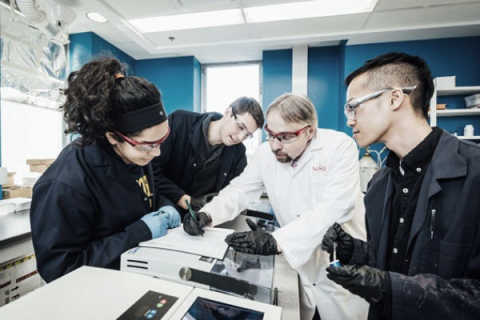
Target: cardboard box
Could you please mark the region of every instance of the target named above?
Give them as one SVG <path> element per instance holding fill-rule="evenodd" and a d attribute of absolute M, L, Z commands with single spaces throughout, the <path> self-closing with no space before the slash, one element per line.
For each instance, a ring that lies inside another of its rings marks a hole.
<path fill-rule="evenodd" d="M 9 188 L 5 188 L 2 190 L 3 198 L 4 199 L 9 199 L 22 197 L 25 198 L 31 198 L 32 196 L 32 188 L 30 187 L 26 187 L 14 186 Z"/>
<path fill-rule="evenodd" d="M 40 164 L 38 165 L 30 165 L 30 172 L 38 172 L 42 173 L 46 171 L 49 166 L 49 165 Z"/>
<path fill-rule="evenodd" d="M 48 166 L 52 164 L 55 160 L 55 159 L 26 159 L 27 165 L 46 165 Z"/>

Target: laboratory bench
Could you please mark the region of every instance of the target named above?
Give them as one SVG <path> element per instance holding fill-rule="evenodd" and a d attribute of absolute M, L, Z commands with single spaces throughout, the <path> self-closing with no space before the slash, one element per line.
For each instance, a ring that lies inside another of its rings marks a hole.
<path fill-rule="evenodd" d="M 3 262 L 7 261 L 11 264 L 16 259 L 24 259 L 33 256 L 33 259 L 27 260 L 31 264 L 35 264 L 30 230 L 29 211 L 28 210 L 10 214 L 0 217 L 0 267 Z M 276 304 L 282 309 L 281 314 L 281 319 L 287 319 L 291 320 L 300 319 L 299 285 L 297 273 L 290 266 L 282 255 L 274 256 L 273 281 L 272 290 L 275 290 Z M 9 310 L 15 310 L 17 304 L 19 308 L 23 305 L 22 300 L 27 299 L 27 300 L 34 299 L 32 303 L 41 309 L 46 300 L 42 293 L 43 292 L 50 294 L 52 289 L 44 290 L 57 282 L 55 281 L 15 302 L 0 308 L 0 319 L 5 307 Z M 240 215 L 234 220 L 218 227 L 233 229 L 237 231 L 245 231 L 249 229 L 245 221 L 246 215 Z M 91 298 L 84 301 L 76 301 L 82 305 L 91 305 Z M 44 284 L 35 279 L 29 281 L 36 280 L 37 288 Z M 64 294 L 55 293 L 59 296 L 65 296 Z M 138 275 L 147 279 L 152 278 Z M 41 280 L 37 273 L 36 278 Z M 59 278 L 60 280 L 69 275 Z M 130 272 L 119 272 L 121 274 Z M 69 290 L 66 295 L 71 294 Z M 59 311 L 64 309 L 58 307 Z M 2 275 L 0 272 L 0 282 Z M 118 276 L 119 280 L 123 277 Z M 1 306 L 6 303 L 0 303 Z"/>
<path fill-rule="evenodd" d="M 25 239 L 30 238 L 31 234 L 30 224 L 30 220 L 29 216 L 30 212 L 29 210 L 25 210 L 19 212 L 0 215 L 0 249 L 11 244 L 19 241 Z"/>

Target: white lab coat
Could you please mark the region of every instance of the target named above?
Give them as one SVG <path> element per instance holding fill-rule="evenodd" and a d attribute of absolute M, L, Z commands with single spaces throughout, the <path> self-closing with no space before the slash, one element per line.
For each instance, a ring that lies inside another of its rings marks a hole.
<path fill-rule="evenodd" d="M 273 235 L 290 265 L 298 272 L 303 290 L 301 293 L 302 319 L 312 319 L 316 305 L 322 320 L 366 319 L 369 305 L 365 300 L 349 292 L 328 279 L 325 270 L 329 262 L 329 255 L 320 249 L 320 244 L 326 231 L 335 221 L 343 225 L 344 229 L 354 237 L 365 239 L 363 195 L 360 190 L 359 179 L 358 151 L 353 140 L 345 134 L 333 130 L 319 129 L 294 169 L 289 163 L 279 163 L 272 152 L 268 142 L 259 146 L 243 173 L 235 179 L 208 204 L 199 211 L 210 213 L 214 226 L 233 219 L 251 202 L 259 200 L 265 186 L 271 204 L 281 228 L 274 232 Z"/>

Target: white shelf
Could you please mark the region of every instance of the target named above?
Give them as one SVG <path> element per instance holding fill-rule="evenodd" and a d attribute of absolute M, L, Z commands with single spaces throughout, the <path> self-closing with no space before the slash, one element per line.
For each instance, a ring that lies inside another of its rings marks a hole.
<path fill-rule="evenodd" d="M 457 136 L 458 139 L 465 140 L 480 140 L 480 136 L 468 136 L 470 137 L 462 136 Z"/>
<path fill-rule="evenodd" d="M 436 110 L 436 116 L 439 117 L 446 117 L 465 116 L 472 116 L 479 115 L 480 117 L 480 109 L 478 108 L 472 108 L 470 109 L 460 109 L 440 110 Z"/>
<path fill-rule="evenodd" d="M 471 86 L 467 87 L 457 87 L 446 89 L 437 89 L 437 96 L 461 95 L 466 95 L 471 94 L 480 93 L 480 86 Z"/>
<path fill-rule="evenodd" d="M 462 95 L 466 96 L 472 94 L 480 93 L 480 86 L 470 86 L 466 87 L 461 87 L 441 88 L 443 89 L 436 88 L 430 101 L 431 110 L 429 113 L 430 126 L 437 126 L 437 117 L 447 117 L 470 116 L 480 116 L 480 109 L 476 108 L 466 109 L 456 109 L 438 110 L 436 109 L 438 96 L 445 96 Z M 437 79 L 433 80 L 436 86 Z"/>

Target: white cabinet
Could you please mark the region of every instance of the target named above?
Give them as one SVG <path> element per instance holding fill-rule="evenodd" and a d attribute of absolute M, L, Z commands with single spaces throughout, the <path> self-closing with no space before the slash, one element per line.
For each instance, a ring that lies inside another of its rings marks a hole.
<path fill-rule="evenodd" d="M 430 103 L 430 113 L 429 111 L 430 124 L 432 127 L 437 125 L 437 118 L 440 117 L 472 116 L 480 116 L 480 108 L 460 109 L 436 110 L 438 96 L 447 96 L 460 95 L 465 96 L 473 94 L 480 93 L 480 86 L 458 87 L 449 88 L 445 89 L 437 89 L 436 79 L 434 79 L 435 86 L 435 90 Z M 476 135 L 478 136 L 471 136 L 467 137 L 459 136 L 458 139 L 480 140 L 480 135 Z"/>

